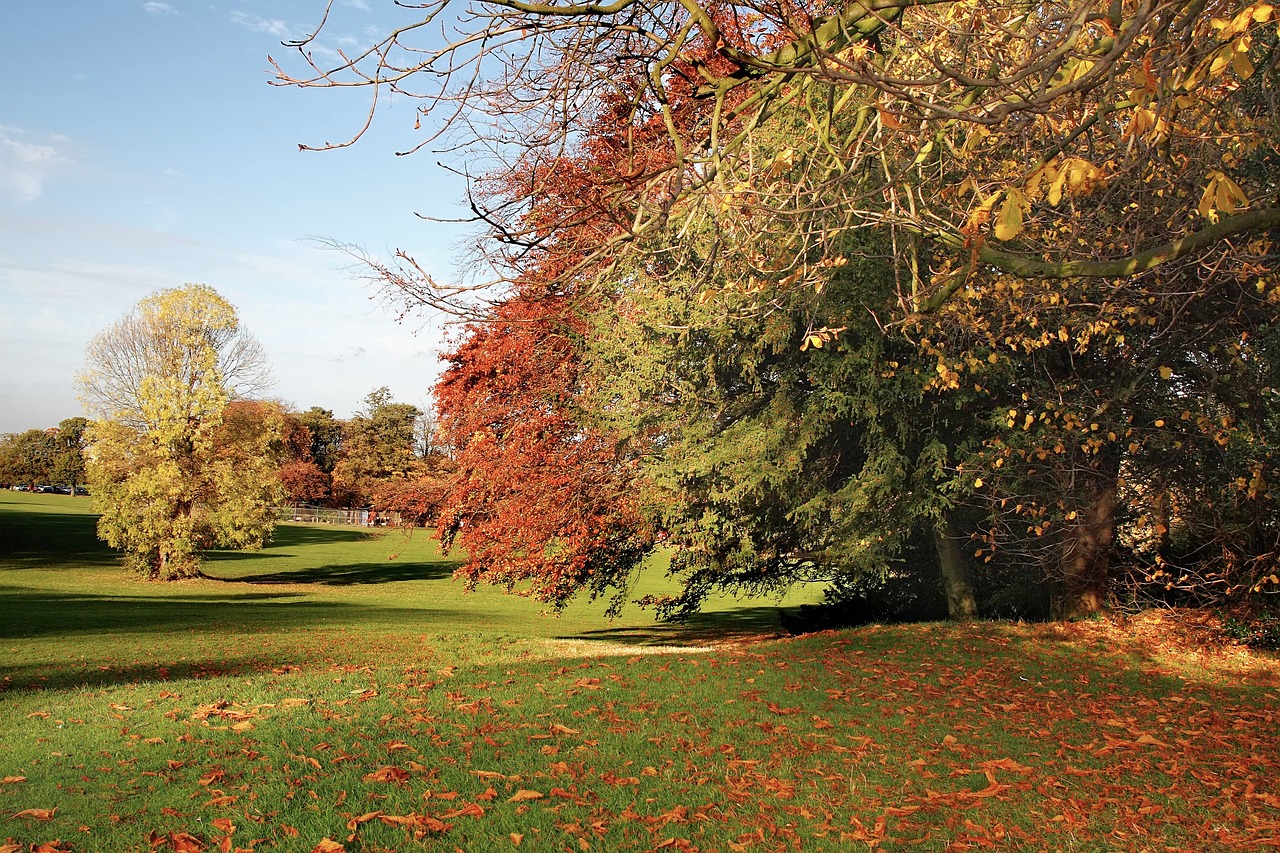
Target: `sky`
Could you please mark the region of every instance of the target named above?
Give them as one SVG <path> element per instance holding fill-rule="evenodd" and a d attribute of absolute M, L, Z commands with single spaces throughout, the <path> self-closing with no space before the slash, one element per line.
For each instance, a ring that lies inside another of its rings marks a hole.
<path fill-rule="evenodd" d="M 271 85 L 270 55 L 295 72 L 303 66 L 280 42 L 311 33 L 324 15 L 325 0 L 75 0 L 68 2 L 0 1 L 0 434 L 50 426 L 82 412 L 74 382 L 89 340 L 153 292 L 191 282 L 210 285 L 237 307 L 242 325 L 264 344 L 276 379 L 275 396 L 300 411 L 316 405 L 348 418 L 371 390 L 386 385 L 396 401 L 424 406 L 440 367 L 439 352 L 457 328 L 431 316 L 401 323 L 344 254 L 325 247 L 326 241 L 355 245 L 376 258 L 407 249 L 434 277 L 456 280 L 470 227 L 422 219 L 462 217 L 463 185 L 428 151 L 397 158 L 430 128 L 414 131 L 415 102 L 383 100 L 370 133 L 354 147 L 326 152 L 299 151 L 299 145 L 340 141 L 359 129 L 368 108 L 367 94 L 352 90 L 304 90 Z M 356 49 L 415 17 L 389 0 L 337 0 L 313 51 L 318 61 Z"/>

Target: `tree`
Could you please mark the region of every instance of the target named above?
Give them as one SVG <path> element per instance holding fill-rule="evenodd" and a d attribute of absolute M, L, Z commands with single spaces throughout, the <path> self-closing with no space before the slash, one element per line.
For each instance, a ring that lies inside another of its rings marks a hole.
<path fill-rule="evenodd" d="M 332 473 L 342 454 L 342 423 L 335 418 L 332 411 L 319 407 L 313 406 L 306 411 L 295 415 L 296 419 L 307 429 L 311 437 L 310 458 L 324 473 Z"/>
<path fill-rule="evenodd" d="M 333 488 L 335 496 L 342 495 L 348 504 L 368 505 L 378 484 L 394 478 L 405 479 L 415 468 L 415 425 L 422 412 L 414 405 L 394 402 L 389 389 L 384 386 L 370 392 L 366 397 L 364 411 L 355 415 L 342 426 L 342 454 L 333 470 Z"/>
<path fill-rule="evenodd" d="M 449 363 L 435 390 L 441 429 L 447 444 L 455 448 L 455 468 L 439 508 L 439 537 L 446 548 L 459 546 L 467 556 L 458 574 L 472 584 L 482 581 L 506 586 L 509 590 L 527 582 L 532 596 L 559 607 L 584 588 L 594 597 L 626 589 L 631 572 L 653 545 L 653 533 L 634 500 L 635 467 L 616 451 L 617 435 L 588 424 L 579 406 L 591 393 L 581 365 L 584 322 L 567 311 L 565 299 L 539 291 L 535 281 L 526 281 L 526 292 L 495 307 L 487 322 L 472 324 L 458 347 L 446 357 Z M 620 606 L 624 599 L 614 594 L 610 606 Z"/>
<path fill-rule="evenodd" d="M 282 420 L 269 412 L 253 412 L 263 417 L 240 417 L 231 405 L 235 387 L 225 379 L 228 373 L 243 386 L 263 387 L 268 376 L 261 349 L 240 325 L 234 308 L 211 288 L 200 284 L 161 291 L 141 301 L 129 315 L 92 339 L 85 370 L 80 377 L 84 399 L 99 415 L 85 433 L 89 452 L 88 477 L 99 519 L 98 534 L 112 547 L 124 551 L 126 564 L 149 579 L 174 579 L 199 574 L 199 552 L 212 547 L 259 548 L 274 527 L 270 507 L 281 495 L 272 448 L 282 440 Z"/>
<path fill-rule="evenodd" d="M 411 40 L 450 7 L 441 0 L 425 5 L 427 21 L 398 29 L 370 51 L 301 76 L 279 69 L 280 82 L 306 86 L 366 86 L 423 92 L 423 81 L 434 109 L 453 108 L 444 128 L 476 130 L 471 142 L 502 154 L 491 173 L 473 176 L 471 206 L 493 240 L 496 277 L 514 286 L 532 268 L 583 317 L 614 311 L 632 276 L 658 277 L 697 300 L 725 293 L 746 297 L 735 311 L 775 312 L 796 292 L 820 292 L 870 245 L 895 257 L 893 299 L 869 307 L 881 334 L 904 337 L 936 371 L 924 392 L 966 394 L 964 425 L 989 445 L 937 475 L 990 508 L 986 530 L 1003 555 L 1019 520 L 1033 539 L 1021 538 L 1065 585 L 1063 613 L 1088 613 L 1106 601 L 1126 468 L 1143 462 L 1130 446 L 1143 413 L 1185 411 L 1207 441 L 1217 443 L 1215 422 L 1250 423 L 1237 437 L 1254 448 L 1233 458 L 1265 469 L 1271 438 L 1210 376 L 1257 377 L 1270 369 L 1222 371 L 1221 354 L 1265 338 L 1276 283 L 1277 69 L 1276 9 L 1248 0 L 1139 0 L 999 3 L 989 0 L 889 0 L 794 6 L 681 2 L 550 5 L 522 0 L 485 1 L 450 44 L 420 52 Z M 438 285 L 403 254 L 372 273 L 411 305 L 480 313 L 468 289 Z M 1053 421 L 1060 436 L 1039 446 L 1024 446 L 1004 412 L 1025 410 L 1032 426 Z M 1204 494 L 1206 464 L 1172 467 L 1190 479 L 1147 494 Z M 813 317 L 812 331 L 838 337 L 845 322 Z M 877 228 L 880 240 L 847 240 L 850 231 Z M 1192 388 L 1205 407 L 1178 406 Z M 1180 371 L 1179 347 L 1199 360 Z M 1271 356 L 1252 343 L 1249 357 L 1265 363 Z M 959 542 L 950 522 L 941 544 Z M 1241 298 L 1252 285 L 1261 300 Z"/>
<path fill-rule="evenodd" d="M 51 472 L 51 478 L 55 483 L 68 485 L 74 497 L 77 487 L 85 481 L 84 434 L 89 424 L 88 420 L 82 417 L 74 417 L 62 420 L 58 426 L 56 438 L 57 450 Z"/>
<path fill-rule="evenodd" d="M 7 483 L 26 485 L 33 489 L 38 485 L 51 482 L 59 449 L 54 438 L 48 430 L 31 429 L 23 432 L 6 436 L 0 446 L 0 480 Z"/>

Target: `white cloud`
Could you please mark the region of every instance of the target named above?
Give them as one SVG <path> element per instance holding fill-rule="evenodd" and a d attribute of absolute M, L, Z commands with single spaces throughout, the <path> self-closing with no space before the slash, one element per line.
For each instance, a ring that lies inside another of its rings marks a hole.
<path fill-rule="evenodd" d="M 0 198 L 6 198 L 21 203 L 33 201 L 42 195 L 46 181 L 68 162 L 53 143 L 66 143 L 63 137 L 51 137 L 45 141 L 31 141 L 28 134 L 18 129 L 0 126 Z"/>
<path fill-rule="evenodd" d="M 176 15 L 179 13 L 169 3 L 158 0 L 149 0 L 143 4 L 144 11 L 153 15 Z"/>
<path fill-rule="evenodd" d="M 232 23 L 254 32 L 266 33 L 282 39 L 292 38 L 293 34 L 286 22 L 278 19 L 268 19 L 240 11 L 231 12 Z"/>
<path fill-rule="evenodd" d="M 357 9 L 363 11 L 369 11 L 369 6 L 366 0 L 342 0 L 342 5 Z"/>

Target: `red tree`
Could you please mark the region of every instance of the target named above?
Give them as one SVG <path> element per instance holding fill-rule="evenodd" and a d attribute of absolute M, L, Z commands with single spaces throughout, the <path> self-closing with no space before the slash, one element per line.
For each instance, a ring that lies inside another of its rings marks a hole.
<path fill-rule="evenodd" d="M 582 391 L 578 341 L 583 329 L 563 297 L 518 295 L 495 307 L 490 322 L 470 325 L 464 342 L 446 357 L 450 364 L 436 388 L 441 427 L 457 450 L 457 468 L 439 515 L 439 536 L 446 547 L 461 546 L 468 558 L 457 574 L 472 585 L 480 581 L 502 584 L 560 607 L 581 588 L 595 597 L 610 589 L 623 590 L 632 569 L 652 546 L 652 536 L 631 498 L 635 469 L 618 459 L 611 437 L 581 422 L 574 403 Z M 614 595 L 613 607 L 621 605 L 621 595 Z"/>

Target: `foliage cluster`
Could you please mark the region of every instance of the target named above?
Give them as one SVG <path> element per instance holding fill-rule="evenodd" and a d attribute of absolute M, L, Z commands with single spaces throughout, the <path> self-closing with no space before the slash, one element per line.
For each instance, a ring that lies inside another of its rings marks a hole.
<path fill-rule="evenodd" d="M 430 80 L 474 145 L 499 154 L 473 182 L 471 203 L 493 244 L 489 259 L 508 289 L 494 302 L 468 302 L 471 290 L 437 285 L 406 257 L 374 271 L 406 305 L 462 312 L 475 321 L 452 356 L 439 411 L 462 462 L 443 519 L 470 536 L 468 576 L 531 581 L 533 593 L 558 605 L 580 587 L 626 589 L 627 560 L 563 570 L 574 551 L 570 518 L 540 529 L 532 508 L 574 506 L 582 531 L 628 517 L 620 541 L 670 543 L 685 593 L 656 603 L 668 612 L 689 612 L 713 589 L 762 589 L 936 570 L 954 617 L 1050 598 L 1058 616 L 1089 615 L 1130 592 L 1197 603 L 1280 591 L 1277 515 L 1277 283 L 1278 13 L 1269 2 L 892 0 L 778 7 L 698 2 L 559 6 L 495 0 L 452 41 L 421 52 L 410 25 L 335 68 L 278 74 L 287 85 L 409 88 Z M 546 442 L 536 470 L 511 483 L 511 459 L 528 452 L 527 429 Z M 556 346 L 521 346 L 512 321 L 542 327 L 556 321 Z M 933 567 L 902 562 L 907 541 L 933 540 Z M 566 482 L 556 462 L 589 453 L 582 478 Z M 535 390 L 495 395 L 510 373 Z M 439 0 L 422 6 L 429 22 L 453 7 Z"/>

